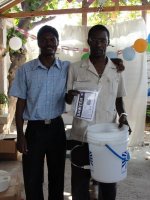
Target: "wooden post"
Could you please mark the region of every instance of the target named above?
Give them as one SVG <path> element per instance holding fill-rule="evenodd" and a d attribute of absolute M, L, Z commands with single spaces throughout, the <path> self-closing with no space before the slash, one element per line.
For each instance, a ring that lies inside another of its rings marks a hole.
<path fill-rule="evenodd" d="M 87 23 L 87 13 L 82 13 L 82 25 L 85 25 L 86 27 Z M 82 3 L 82 8 L 88 8 L 89 7 L 87 1 L 88 0 L 83 0 Z"/>
<path fill-rule="evenodd" d="M 4 61 L 2 57 L 0 60 L 0 91 L 3 92 L 4 90 L 4 80 L 3 77 L 4 79 L 3 73 L 4 75 L 4 70 L 3 72 L 4 68 Z M 0 21 L 0 46 L 3 46 L 3 26 L 1 18 Z"/>

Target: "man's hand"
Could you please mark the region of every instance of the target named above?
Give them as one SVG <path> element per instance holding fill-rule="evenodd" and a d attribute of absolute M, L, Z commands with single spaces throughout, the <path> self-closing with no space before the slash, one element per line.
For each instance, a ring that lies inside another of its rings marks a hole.
<path fill-rule="evenodd" d="M 129 127 L 129 131 L 128 129 L 129 132 L 129 136 L 130 135 L 132 131 L 129 125 L 127 120 L 127 116 L 126 115 L 122 115 L 119 119 L 119 128 L 121 128 L 124 124 L 128 126 Z"/>
<path fill-rule="evenodd" d="M 17 149 L 20 153 L 27 154 L 28 149 L 27 151 L 27 145 L 25 137 L 26 136 L 22 133 L 23 134 L 18 134 L 17 137 Z"/>
<path fill-rule="evenodd" d="M 67 94 L 66 92 L 65 101 L 66 99 L 66 103 L 71 104 L 75 95 L 76 97 L 80 92 L 76 90 L 69 90 Z"/>
<path fill-rule="evenodd" d="M 123 60 L 119 58 L 111 58 L 111 60 L 115 65 L 118 73 L 119 72 L 124 71 L 125 67 L 123 64 Z"/>

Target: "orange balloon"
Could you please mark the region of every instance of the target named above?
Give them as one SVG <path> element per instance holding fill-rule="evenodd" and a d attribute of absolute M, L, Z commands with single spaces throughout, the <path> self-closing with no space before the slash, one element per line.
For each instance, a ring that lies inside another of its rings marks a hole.
<path fill-rule="evenodd" d="M 145 51 L 146 51 L 148 44 L 148 42 L 146 40 L 142 39 L 137 39 L 134 43 L 133 47 L 135 50 L 136 51 L 139 53 L 141 53 Z"/>

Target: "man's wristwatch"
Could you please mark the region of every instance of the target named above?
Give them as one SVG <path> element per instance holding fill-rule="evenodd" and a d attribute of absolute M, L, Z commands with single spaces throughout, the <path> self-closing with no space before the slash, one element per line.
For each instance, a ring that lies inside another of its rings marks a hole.
<path fill-rule="evenodd" d="M 126 116 L 127 118 L 128 114 L 126 113 L 121 113 L 119 117 L 119 120 L 122 116 Z"/>

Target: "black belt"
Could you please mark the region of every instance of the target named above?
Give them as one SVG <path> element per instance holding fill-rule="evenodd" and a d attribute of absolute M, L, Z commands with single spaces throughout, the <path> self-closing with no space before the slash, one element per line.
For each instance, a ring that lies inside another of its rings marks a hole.
<path fill-rule="evenodd" d="M 39 125 L 49 125 L 54 122 L 61 118 L 61 116 L 59 116 L 53 119 L 45 120 L 28 120 L 28 124 Z"/>

